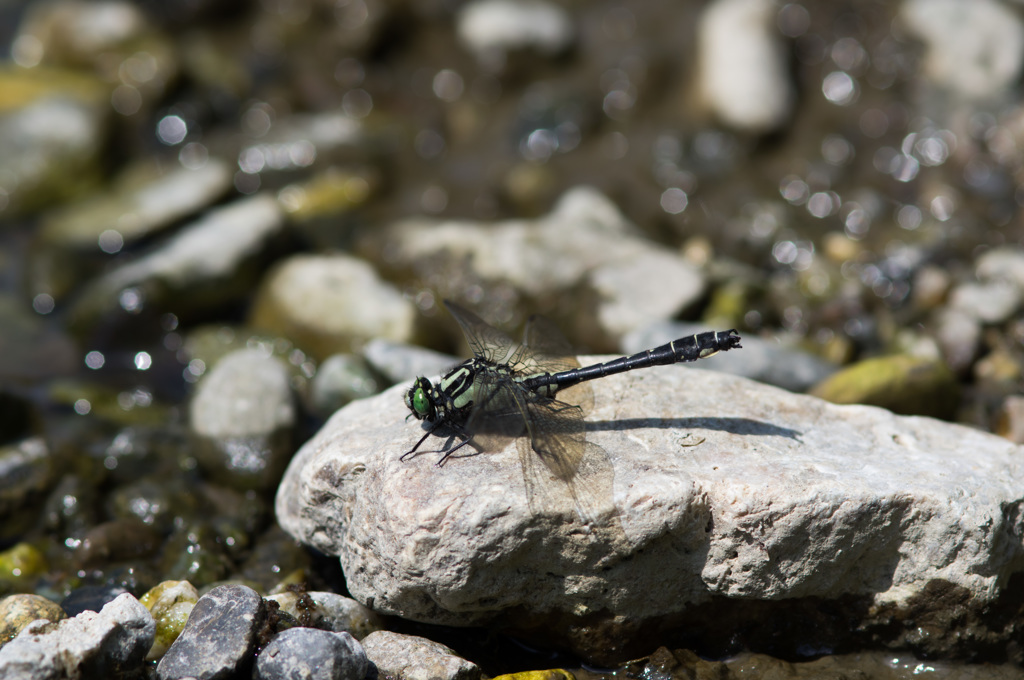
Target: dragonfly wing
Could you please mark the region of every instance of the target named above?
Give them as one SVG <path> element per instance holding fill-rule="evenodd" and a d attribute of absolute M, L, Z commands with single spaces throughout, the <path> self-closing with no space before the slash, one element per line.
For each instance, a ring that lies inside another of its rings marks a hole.
<path fill-rule="evenodd" d="M 491 326 L 474 313 L 446 299 L 444 305 L 459 324 L 473 354 L 484 358 L 498 364 L 507 364 L 520 346 L 503 332 Z"/>
<path fill-rule="evenodd" d="M 526 323 L 526 328 L 523 333 L 523 349 L 516 355 L 517 363 L 513 368 L 517 375 L 526 377 L 547 373 L 559 373 L 581 367 L 580 363 L 568 341 L 558 328 L 544 317 L 533 315 Z M 594 394 L 587 383 L 579 383 L 558 392 L 558 398 L 570 404 L 577 404 L 587 411 L 594 406 Z"/>
<path fill-rule="evenodd" d="M 530 437 L 521 439 L 519 453 L 531 508 L 535 511 L 562 512 L 568 501 L 585 526 L 593 526 L 599 523 L 611 527 L 618 526 L 613 496 L 614 474 L 613 468 L 603 449 L 586 441 L 582 409 L 557 400 L 545 400 L 529 405 L 528 410 L 532 412 Z M 607 522 L 600 522 L 601 518 L 611 516 Z"/>
<path fill-rule="evenodd" d="M 474 387 L 476 396 L 473 409 L 465 427 L 475 447 L 482 451 L 500 451 L 514 439 L 524 434 L 526 427 L 523 410 L 516 398 L 512 383 L 507 378 L 495 379 L 479 373 Z"/>
<path fill-rule="evenodd" d="M 575 477 L 584 453 L 585 439 L 582 408 L 554 399 L 536 398 L 526 406 L 526 422 L 531 445 L 535 453 L 556 478 L 567 483 Z"/>

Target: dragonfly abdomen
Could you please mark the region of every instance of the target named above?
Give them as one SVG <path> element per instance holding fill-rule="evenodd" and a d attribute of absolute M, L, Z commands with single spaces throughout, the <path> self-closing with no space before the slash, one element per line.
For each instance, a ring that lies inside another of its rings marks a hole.
<path fill-rule="evenodd" d="M 541 376 L 526 381 L 533 390 L 552 383 L 561 389 L 585 381 L 595 379 L 635 369 L 693 361 L 709 357 L 719 352 L 740 347 L 740 337 L 735 329 L 727 331 L 718 331 L 706 332 L 678 339 L 658 347 L 611 361 L 549 375 Z"/>

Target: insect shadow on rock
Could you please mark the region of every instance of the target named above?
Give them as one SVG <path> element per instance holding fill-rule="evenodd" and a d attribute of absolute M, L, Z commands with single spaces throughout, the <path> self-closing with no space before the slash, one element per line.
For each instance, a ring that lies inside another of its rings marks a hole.
<path fill-rule="evenodd" d="M 533 316 L 527 322 L 522 343 L 518 343 L 471 312 L 448 300 L 444 305 L 460 325 L 474 356 L 451 369 L 435 384 L 419 376 L 404 397 L 412 416 L 430 423 L 426 433 L 400 460 L 412 457 L 430 435 L 443 428 L 462 440 L 446 450 L 437 463 L 440 467 L 468 443 L 479 453 L 500 451 L 515 439 L 532 511 L 559 511 L 569 499 L 585 526 L 596 522 L 604 514 L 614 515 L 613 490 L 614 472 L 605 450 L 585 439 L 584 410 L 592 407 L 593 395 L 587 381 L 639 368 L 693 361 L 740 346 L 740 338 L 735 330 L 701 333 L 613 361 L 581 367 L 566 339 L 554 325 L 542 317 Z"/>

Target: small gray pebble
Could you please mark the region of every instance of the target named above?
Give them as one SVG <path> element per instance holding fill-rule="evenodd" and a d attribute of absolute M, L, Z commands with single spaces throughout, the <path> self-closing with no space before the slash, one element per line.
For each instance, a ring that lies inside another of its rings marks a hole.
<path fill-rule="evenodd" d="M 260 654 L 257 660 L 254 678 L 258 680 L 301 680 L 315 677 L 327 680 L 361 680 L 366 674 L 368 663 L 363 647 L 347 632 L 336 633 L 312 628 L 299 627 L 286 630 L 275 637 Z"/>

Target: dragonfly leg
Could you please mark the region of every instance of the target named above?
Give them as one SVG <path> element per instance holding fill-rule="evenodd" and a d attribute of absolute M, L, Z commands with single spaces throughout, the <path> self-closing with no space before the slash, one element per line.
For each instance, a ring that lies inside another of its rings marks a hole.
<path fill-rule="evenodd" d="M 442 467 L 453 454 L 460 449 L 469 443 L 469 438 L 464 438 L 460 443 L 452 448 L 445 452 L 441 459 L 440 458 L 436 464 L 437 467 Z"/>
<path fill-rule="evenodd" d="M 414 446 L 414 447 L 405 453 L 400 457 L 400 461 L 405 462 L 408 457 L 412 456 L 423 443 L 433 432 L 436 427 L 431 427 L 419 440 Z"/>

